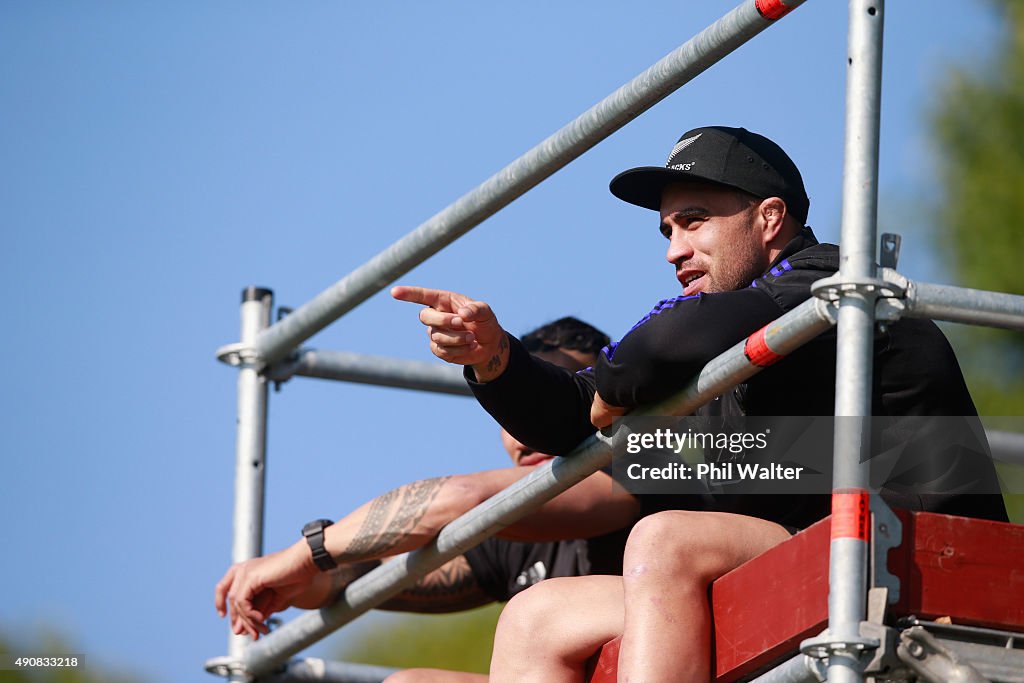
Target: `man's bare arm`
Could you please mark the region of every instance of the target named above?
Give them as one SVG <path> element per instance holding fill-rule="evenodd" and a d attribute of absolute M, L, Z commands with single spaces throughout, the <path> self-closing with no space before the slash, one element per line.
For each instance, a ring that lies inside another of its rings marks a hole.
<path fill-rule="evenodd" d="M 421 578 L 416 584 L 380 606 L 379 609 L 423 613 L 445 613 L 465 610 L 491 603 L 495 600 L 483 591 L 465 557 L 460 555 L 434 571 Z"/>
<path fill-rule="evenodd" d="M 325 530 L 325 546 L 338 563 L 359 562 L 396 554 L 421 547 L 431 541 L 444 526 L 477 505 L 531 473 L 535 467 L 513 467 L 413 482 L 376 498 Z M 622 489 L 605 472 L 598 472 L 545 504 L 539 509 L 499 533 L 502 538 L 536 542 L 592 537 L 627 527 L 639 516 L 640 506 L 636 498 Z"/>
<path fill-rule="evenodd" d="M 472 474 L 424 480 L 400 487 L 369 502 L 325 530 L 325 548 L 340 565 L 363 562 L 419 548 L 433 539 L 444 525 L 529 473 L 533 468 L 517 467 Z M 254 636 L 266 632 L 265 620 L 272 614 L 305 599 L 320 572 L 312 562 L 311 552 L 304 538 L 282 551 L 231 566 L 215 589 L 215 606 L 223 616 L 230 601 L 233 631 Z M 502 537 L 531 541 L 554 540 L 595 536 L 628 526 L 639 515 L 639 503 L 630 495 L 613 487 L 610 477 L 603 473 L 597 473 L 543 506 L 540 510 L 501 532 Z"/>
<path fill-rule="evenodd" d="M 518 541 L 535 542 L 554 541 L 593 537 L 626 528 L 638 519 L 641 513 L 640 504 L 636 497 L 626 491 L 604 472 L 597 472 L 546 503 L 537 510 L 509 526 L 496 535 L 502 538 Z"/>
<path fill-rule="evenodd" d="M 484 593 L 465 557 L 460 555 L 439 568 L 420 578 L 415 585 L 379 606 L 378 609 L 424 613 L 444 613 L 469 609 L 493 602 L 493 598 Z M 313 579 L 308 590 L 300 597 L 292 602 L 293 606 L 305 609 L 317 609 L 334 603 L 351 582 L 380 565 L 378 560 L 357 565 L 346 565 L 321 574 Z"/>

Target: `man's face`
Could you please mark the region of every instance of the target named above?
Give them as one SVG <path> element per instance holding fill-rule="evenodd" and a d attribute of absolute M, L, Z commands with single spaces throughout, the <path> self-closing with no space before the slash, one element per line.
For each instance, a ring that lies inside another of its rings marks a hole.
<path fill-rule="evenodd" d="M 729 291 L 745 287 L 769 265 L 767 247 L 762 241 L 759 226 L 758 202 L 742 193 L 712 185 L 692 183 L 670 185 L 663 191 L 661 206 L 661 231 L 669 241 L 666 259 L 674 265 L 677 279 L 682 286 L 684 295 Z"/>
<path fill-rule="evenodd" d="M 536 352 L 532 355 L 575 372 L 591 366 L 596 362 L 596 355 L 570 349 L 556 349 L 558 350 Z M 523 444 L 502 429 L 501 436 L 503 446 L 516 466 L 525 466 L 536 465 L 554 457 L 550 455 L 538 452 Z"/>

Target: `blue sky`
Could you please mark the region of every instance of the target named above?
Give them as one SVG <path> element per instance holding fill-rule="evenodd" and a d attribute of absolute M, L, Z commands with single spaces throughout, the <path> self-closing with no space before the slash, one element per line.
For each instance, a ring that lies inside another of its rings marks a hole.
<path fill-rule="evenodd" d="M 0 283 L 7 297 L 0 345 L 9 365 L 0 419 L 0 586 L 0 631 L 56 624 L 88 659 L 159 682 L 211 680 L 201 664 L 225 650 L 226 628 L 212 609 L 212 587 L 230 561 L 236 372 L 214 360 L 215 348 L 237 340 L 239 292 L 248 284 L 274 288 L 278 305 L 300 305 L 386 247 L 732 8 L 736 2 L 660 2 L 476 3 L 7 2 L 0 5 L 0 219 L 4 239 Z M 400 282 L 456 289 L 489 301 L 513 333 L 570 313 L 620 336 L 658 300 L 677 293 L 653 214 L 618 202 L 607 192 L 607 180 L 625 167 L 661 163 L 682 131 L 702 124 L 742 125 L 778 140 L 802 168 L 811 199 L 810 221 L 824 240 L 838 240 L 842 159 L 846 10 L 843 2 L 813 0 Z M 293 541 L 304 521 L 321 516 L 339 517 L 370 497 L 412 479 L 504 465 L 496 428 L 469 400 L 296 378 L 270 398 L 266 547 L 273 550 Z M 905 232 L 903 270 L 910 276 L 946 282 L 908 208 L 929 190 L 937 154 L 928 149 L 923 117 L 952 60 L 977 64 L 997 33 L 997 23 L 981 1 L 932 3 L 926 28 L 917 2 L 889 0 L 886 34 L 881 170 L 882 228 Z M 309 341 L 309 346 L 429 360 L 415 308 L 381 294 Z"/>

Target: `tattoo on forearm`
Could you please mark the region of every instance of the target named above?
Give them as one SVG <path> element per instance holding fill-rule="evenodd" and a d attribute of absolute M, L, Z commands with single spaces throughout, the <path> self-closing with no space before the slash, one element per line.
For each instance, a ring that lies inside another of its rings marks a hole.
<path fill-rule="evenodd" d="M 383 526 L 391 512 L 394 502 L 398 495 L 400 489 L 395 489 L 380 496 L 373 501 L 359 530 L 345 551 L 345 556 L 350 556 L 354 559 L 363 556 L 372 550 L 374 540 L 376 535 Z"/>
<path fill-rule="evenodd" d="M 412 483 L 384 494 L 373 501 L 361 526 L 344 552 L 342 557 L 343 561 L 353 561 L 372 555 L 384 554 L 399 544 L 414 530 L 427 511 L 443 485 L 451 477 L 441 477 Z"/>
<path fill-rule="evenodd" d="M 349 584 L 382 564 L 380 560 L 371 560 L 369 561 L 353 564 L 345 564 L 335 569 L 331 570 L 329 598 L 329 601 L 333 601 L 340 593 L 346 589 Z"/>
<path fill-rule="evenodd" d="M 402 610 L 422 612 L 446 612 L 464 610 L 494 601 L 483 592 L 464 556 L 460 556 L 422 578 L 414 585 L 383 605 L 383 609 Z"/>

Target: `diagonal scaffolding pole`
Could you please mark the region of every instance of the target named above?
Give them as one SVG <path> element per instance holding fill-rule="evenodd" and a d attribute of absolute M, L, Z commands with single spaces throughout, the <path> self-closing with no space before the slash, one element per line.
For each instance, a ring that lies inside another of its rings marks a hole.
<path fill-rule="evenodd" d="M 758 34 L 805 0 L 745 0 L 742 4 L 465 195 L 258 336 L 255 346 L 258 357 L 267 365 L 281 360 L 301 343 L 467 232 L 585 152 Z"/>
<path fill-rule="evenodd" d="M 459 368 L 442 364 L 341 351 L 306 349 L 300 351 L 296 360 L 279 364 L 266 370 L 264 374 L 269 381 L 282 382 L 296 376 L 408 389 L 468 397 L 473 396 Z M 993 326 L 1024 330 L 1024 296 L 1020 296 L 934 285 L 920 285 L 908 280 L 906 305 L 902 314 L 906 317 L 923 317 L 962 322 L 967 318 L 986 317 Z M 1014 464 L 1024 464 L 1024 433 L 985 429 L 994 460 Z M 911 295 L 915 287 L 923 287 L 922 293 L 939 286 L 943 291 L 934 301 L 931 294 Z M 969 297 L 969 303 L 962 306 L 956 302 L 958 297 Z M 942 305 L 944 312 L 933 311 L 935 304 Z M 923 315 L 918 309 L 926 307 L 929 315 Z M 978 299 L 987 302 L 982 306 L 977 304 Z"/>
<path fill-rule="evenodd" d="M 532 473 L 447 525 L 432 543 L 416 551 L 399 556 L 350 584 L 341 599 L 332 606 L 304 614 L 246 648 L 241 669 L 248 674 L 261 675 L 272 671 L 290 657 L 413 584 L 417 579 L 528 513 L 612 461 L 610 438 L 597 434 L 587 439 L 568 455 L 539 467 Z M 685 415 L 762 370 L 745 353 L 746 344 L 744 340 L 708 363 L 694 380 L 672 399 L 639 411 L 639 415 Z M 835 324 L 833 306 L 819 299 L 811 299 L 751 336 L 780 356 L 787 355 Z"/>

